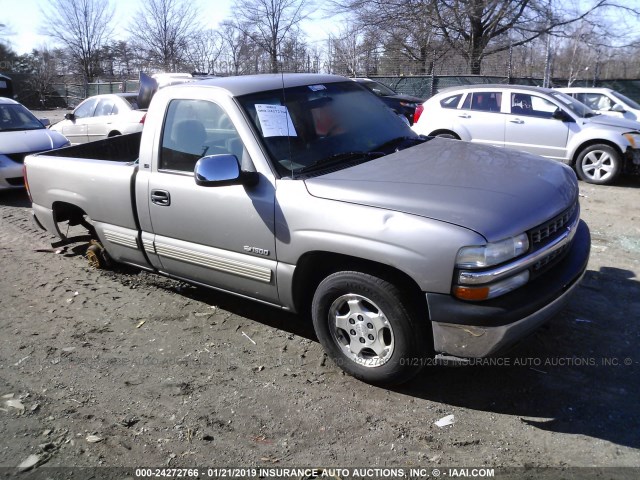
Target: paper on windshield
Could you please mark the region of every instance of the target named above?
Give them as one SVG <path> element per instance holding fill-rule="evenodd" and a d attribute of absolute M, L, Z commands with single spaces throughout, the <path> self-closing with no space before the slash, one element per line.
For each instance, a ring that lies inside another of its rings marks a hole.
<path fill-rule="evenodd" d="M 266 104 L 256 104 L 255 106 L 259 121 L 264 137 L 285 136 L 296 137 L 297 133 L 293 124 L 286 106 Z"/>

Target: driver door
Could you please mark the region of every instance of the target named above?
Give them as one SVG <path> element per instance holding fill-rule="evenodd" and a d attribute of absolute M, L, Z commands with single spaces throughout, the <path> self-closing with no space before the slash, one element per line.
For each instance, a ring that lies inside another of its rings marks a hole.
<path fill-rule="evenodd" d="M 165 118 L 158 163 L 149 178 L 148 203 L 154 238 L 154 248 L 164 271 L 175 276 L 274 303 L 278 301 L 275 277 L 276 262 L 274 228 L 274 209 L 275 193 L 272 184 L 262 176 L 256 186 L 231 185 L 206 187 L 196 185 L 193 172 L 197 160 L 205 155 L 234 154 L 243 165 L 249 164 L 250 159 L 235 128 L 222 108 L 214 102 L 197 99 L 175 99 L 169 105 Z"/>

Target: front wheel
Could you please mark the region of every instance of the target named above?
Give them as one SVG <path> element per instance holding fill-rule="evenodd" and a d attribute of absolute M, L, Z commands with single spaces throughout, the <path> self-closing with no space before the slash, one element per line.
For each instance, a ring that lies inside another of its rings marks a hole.
<path fill-rule="evenodd" d="M 331 274 L 321 282 L 315 293 L 312 304 L 312 314 L 314 326 L 318 339 L 334 362 L 350 375 L 372 384 L 389 385 L 402 383 L 417 374 L 425 360 L 426 341 L 420 321 L 427 322 L 426 318 L 418 319 L 410 302 L 406 302 L 397 286 L 381 278 L 355 271 L 345 271 Z"/>
<path fill-rule="evenodd" d="M 579 155 L 576 161 L 575 170 L 580 179 L 586 182 L 596 184 L 609 184 L 613 182 L 620 172 L 622 164 L 622 158 L 620 153 L 611 146 L 602 144 L 597 144 L 586 148 Z"/>

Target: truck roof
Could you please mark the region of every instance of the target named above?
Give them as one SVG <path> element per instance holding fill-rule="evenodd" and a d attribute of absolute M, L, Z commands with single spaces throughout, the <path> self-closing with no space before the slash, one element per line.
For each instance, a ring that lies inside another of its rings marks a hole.
<path fill-rule="evenodd" d="M 223 77 L 205 80 L 173 87 L 171 88 L 190 88 L 206 86 L 212 86 L 226 89 L 232 96 L 240 96 L 248 94 L 298 86 L 347 81 L 348 79 L 344 77 L 335 75 L 321 74 L 295 73 L 297 74 L 267 74 Z"/>

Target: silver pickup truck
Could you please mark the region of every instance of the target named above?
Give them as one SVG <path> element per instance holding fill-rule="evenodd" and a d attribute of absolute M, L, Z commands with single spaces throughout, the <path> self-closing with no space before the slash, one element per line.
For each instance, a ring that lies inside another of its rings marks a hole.
<path fill-rule="evenodd" d="M 109 259 L 200 285 L 211 287 L 311 317 L 319 340 L 330 357 L 345 371 L 370 383 L 391 384 L 405 381 L 435 358 L 455 361 L 494 355 L 523 337 L 560 310 L 585 271 L 590 251 L 590 233 L 579 212 L 577 179 L 569 167 L 528 154 L 444 139 L 417 136 L 397 115 L 357 83 L 338 76 L 295 74 L 221 78 L 160 90 L 151 101 L 143 132 L 27 157 L 25 175 L 37 223 L 64 239 L 67 225 L 84 225 L 95 240 L 87 253 L 97 265 Z"/>

